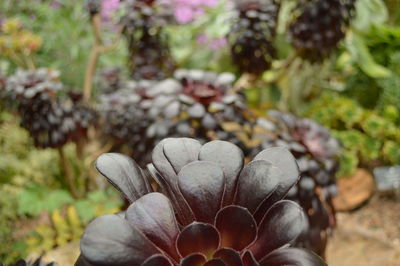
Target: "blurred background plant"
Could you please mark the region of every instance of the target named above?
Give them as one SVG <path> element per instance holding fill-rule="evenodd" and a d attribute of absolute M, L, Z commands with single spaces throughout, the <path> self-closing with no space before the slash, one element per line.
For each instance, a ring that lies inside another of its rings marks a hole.
<path fill-rule="evenodd" d="M 335 177 L 351 176 L 359 168 L 372 169 L 379 166 L 400 164 L 400 6 L 397 0 L 317 0 L 313 1 L 245 0 L 238 1 L 220 0 L 199 1 L 181 0 L 162 1 L 120 0 L 1 0 L 0 5 L 0 182 L 0 242 L 9 244 L 0 246 L 0 260 L 10 263 L 31 253 L 38 255 L 77 239 L 88 222 L 98 215 L 118 211 L 123 205 L 117 194 L 108 190 L 108 186 L 100 182 L 91 164 L 99 154 L 110 151 L 122 152 L 141 159 L 144 166 L 155 143 L 166 136 L 191 136 L 203 140 L 222 139 L 236 142 L 249 156 L 265 145 L 283 145 L 289 147 L 299 161 L 319 161 L 321 173 L 329 172 L 328 177 L 306 167 L 303 172 L 306 178 L 291 195 L 297 200 L 315 204 L 318 213 L 330 220 L 316 226 L 325 233 L 334 223 L 334 209 L 325 215 L 325 209 L 336 192 Z M 84 129 L 84 138 L 65 138 L 61 145 L 38 145 L 38 130 L 33 124 L 43 118 L 41 131 L 50 134 L 59 130 L 47 115 L 50 110 L 63 121 L 83 121 L 76 113 L 94 112 L 94 123 Z M 322 163 L 319 156 L 311 152 L 313 147 L 303 135 L 309 135 L 319 145 L 332 135 L 341 142 L 341 154 L 334 153 Z M 34 76 L 42 68 L 58 74 L 47 79 L 31 82 L 21 76 Z M 279 114 L 280 119 L 272 119 L 265 114 L 271 108 L 296 115 Z M 303 120 L 296 117 L 310 117 L 329 129 L 330 133 L 311 120 Z M 35 110 L 30 94 L 41 95 Z M 18 92 L 11 98 L 7 87 Z M 68 171 L 72 177 L 72 187 L 66 176 Z M 55 83 L 63 85 L 51 93 Z M 22 98 L 27 109 L 21 111 Z M 23 87 L 24 97 L 17 97 Z M 340 160 L 340 169 L 336 168 L 336 160 Z"/>

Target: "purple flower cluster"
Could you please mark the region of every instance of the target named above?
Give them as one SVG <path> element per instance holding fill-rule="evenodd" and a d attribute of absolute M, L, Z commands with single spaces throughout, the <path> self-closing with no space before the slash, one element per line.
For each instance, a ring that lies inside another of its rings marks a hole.
<path fill-rule="evenodd" d="M 201 34 L 197 36 L 197 43 L 204 46 L 205 45 L 211 50 L 215 50 L 213 51 L 219 50 L 227 46 L 228 42 L 226 38 L 225 37 L 215 38 L 209 37 L 209 36 L 205 34 Z"/>
<path fill-rule="evenodd" d="M 175 18 L 178 22 L 179 23 L 184 24 L 188 23 L 192 21 L 198 16 L 203 14 L 204 12 L 204 8 L 210 7 L 214 7 L 218 4 L 218 0 L 170 0 L 172 5 L 173 5 Z"/>
<path fill-rule="evenodd" d="M 110 19 L 115 11 L 119 8 L 120 4 L 120 0 L 103 0 L 101 4 L 101 15 L 102 19 L 106 21 L 110 20 Z"/>

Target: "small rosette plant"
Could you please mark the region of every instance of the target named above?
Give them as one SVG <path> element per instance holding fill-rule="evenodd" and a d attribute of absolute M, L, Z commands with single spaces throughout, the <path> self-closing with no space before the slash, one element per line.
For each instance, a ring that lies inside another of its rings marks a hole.
<path fill-rule="evenodd" d="M 213 141 L 202 145 L 196 140 L 185 138 L 171 138 L 161 141 L 152 152 L 152 163 L 143 170 L 130 158 L 120 154 L 104 154 L 97 159 L 96 167 L 131 203 L 126 212 L 99 217 L 87 226 L 81 241 L 81 255 L 75 265 L 179 265 L 183 266 L 198 265 L 244 265 L 326 265 L 318 256 L 304 249 L 289 248 L 289 244 L 303 231 L 305 217 L 302 210 L 296 203 L 282 199 L 299 178 L 298 166 L 293 156 L 284 148 L 269 148 L 262 151 L 249 163 L 245 165 L 242 151 L 236 145 L 223 141 Z M 160 192 L 156 192 L 148 178 L 152 176 Z"/>

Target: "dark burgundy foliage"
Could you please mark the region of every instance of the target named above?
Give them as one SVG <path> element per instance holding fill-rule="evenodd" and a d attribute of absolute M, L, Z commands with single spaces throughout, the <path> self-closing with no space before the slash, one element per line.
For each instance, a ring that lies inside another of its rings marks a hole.
<path fill-rule="evenodd" d="M 340 146 L 338 141 L 330 135 L 328 130 L 313 120 L 305 118 L 296 118 L 295 116 L 277 111 L 270 111 L 269 115 L 272 120 L 270 121 L 261 118 L 260 124 L 269 125 L 269 130 L 273 132 L 275 136 L 269 135 L 260 148 L 274 146 L 283 146 L 289 149 L 294 155 L 298 163 L 302 176 L 298 184 L 290 190 L 287 198 L 297 201 L 302 206 L 306 213 L 308 218 L 308 227 L 296 241 L 297 246 L 307 247 L 311 249 L 319 255 L 324 256 L 328 232 L 335 224 L 335 211 L 332 203 L 332 199 L 336 194 L 337 190 L 336 187 L 335 174 L 338 169 L 338 158 Z"/>
<path fill-rule="evenodd" d="M 150 118 L 148 109 L 152 106 L 152 99 L 147 95 L 147 91 L 156 83 L 151 81 L 146 81 L 136 82 L 133 81 L 129 82 L 120 82 L 120 88 L 114 92 L 100 96 L 100 106 L 99 108 L 100 114 L 104 121 L 102 128 L 105 134 L 112 137 L 118 145 L 128 145 L 134 152 L 133 156 L 139 160 L 143 166 L 150 161 L 150 147 L 154 146 L 157 138 L 148 136 L 147 131 L 151 124 L 156 122 Z M 161 134 L 163 138 L 168 134 L 168 130 Z"/>
<path fill-rule="evenodd" d="M 300 14 L 290 26 L 290 36 L 292 43 L 297 50 L 300 56 L 311 61 L 320 61 L 326 57 L 337 47 L 339 42 L 345 37 L 345 32 L 348 25 L 353 14 L 356 0 L 301 0 L 296 11 Z"/>
<path fill-rule="evenodd" d="M 150 156 L 152 147 L 161 140 L 169 136 L 176 137 L 192 137 L 203 143 L 216 139 L 228 141 L 237 145 L 243 150 L 246 157 L 252 158 L 263 149 L 274 146 L 285 146 L 294 154 L 300 165 L 302 180 L 289 193 L 290 199 L 296 200 L 307 212 L 309 228 L 297 241 L 297 246 L 308 247 L 324 257 L 326 235 L 335 224 L 335 215 L 331 200 L 336 193 L 335 176 L 337 165 L 338 142 L 320 125 L 311 119 L 299 119 L 287 114 L 276 112 L 270 112 L 270 119 L 255 117 L 245 103 L 244 97 L 233 89 L 234 76 L 229 73 L 218 74 L 200 70 L 182 70 L 175 71 L 175 78 L 161 81 L 120 82 L 122 88 L 113 93 L 103 95 L 101 109 L 105 122 L 105 132 L 122 144 L 126 143 L 131 147 L 133 159 L 142 167 L 151 161 Z M 231 130 L 224 125 L 232 123 L 235 127 Z M 262 128 L 261 133 L 257 128 Z"/>
<path fill-rule="evenodd" d="M 113 153 L 101 155 L 96 162 L 96 167 L 125 197 L 131 204 L 126 212 L 99 217 L 87 226 L 81 241 L 81 256 L 75 265 L 107 265 L 112 266 L 159 265 L 179 265 L 183 266 L 200 265 L 227 265 L 231 266 L 264 265 L 326 265 L 318 256 L 304 249 L 289 248 L 288 244 L 301 233 L 305 225 L 304 215 L 299 205 L 291 201 L 282 200 L 286 194 L 299 180 L 299 170 L 294 158 L 286 148 L 271 148 L 261 151 L 250 164 L 245 165 L 242 151 L 236 146 L 228 142 L 214 141 L 202 145 L 197 140 L 185 138 L 171 138 L 161 141 L 152 152 L 152 163 L 142 170 L 132 159 L 123 155 Z M 154 192 L 151 179 L 158 185 L 159 190 Z"/>
<path fill-rule="evenodd" d="M 97 81 L 97 84 L 100 89 L 102 93 L 106 94 L 114 92 L 118 90 L 123 86 L 122 81 L 122 76 L 121 78 L 122 73 L 121 69 L 117 67 L 110 67 L 101 70 Z"/>
<path fill-rule="evenodd" d="M 35 146 L 44 148 L 51 147 L 59 147 L 70 141 L 75 141 L 86 136 L 87 130 L 90 124 L 94 122 L 95 118 L 95 113 L 80 102 L 81 96 L 73 92 L 69 92 L 69 101 L 61 102 L 56 95 L 63 87 L 58 78 L 59 72 L 42 68 L 34 71 L 26 71 L 18 70 L 15 75 L 11 76 L 7 81 L 6 89 L 9 95 L 12 99 L 17 101 L 18 111 L 21 117 L 21 126 L 27 130 L 34 141 Z"/>
<path fill-rule="evenodd" d="M 238 139 L 232 134 L 222 129 L 222 123 L 229 121 L 234 121 L 241 124 L 247 124 L 243 113 L 247 110 L 243 96 L 234 92 L 232 86 L 235 77 L 229 73 L 218 74 L 213 72 L 198 70 L 177 70 L 174 78 L 158 81 L 128 81 L 120 82 L 121 88 L 113 93 L 105 94 L 100 97 L 100 108 L 102 116 L 106 122 L 104 128 L 106 134 L 110 135 L 120 143 L 127 143 L 133 151 L 133 156 L 138 163 L 143 166 L 150 162 L 148 155 L 156 143 L 169 136 L 180 137 L 193 137 L 203 142 L 213 139 L 222 139 L 238 143 Z"/>
<path fill-rule="evenodd" d="M 165 6 L 165 2 L 158 0 L 125 0 L 122 9 L 126 13 L 121 20 L 123 28 L 123 32 L 128 44 L 129 58 L 129 67 L 132 78 L 138 80 L 142 79 L 159 80 L 171 75 L 175 69 L 175 64 L 171 56 L 167 41 L 167 37 L 163 30 L 164 26 L 172 21 L 172 11 L 169 6 Z"/>
<path fill-rule="evenodd" d="M 275 57 L 275 49 L 273 43 L 276 33 L 276 28 L 280 6 L 280 2 L 276 0 L 240 0 L 235 1 L 237 16 L 229 37 L 231 44 L 231 53 L 233 62 L 237 65 L 240 71 L 258 75 L 269 69 L 273 58 Z"/>

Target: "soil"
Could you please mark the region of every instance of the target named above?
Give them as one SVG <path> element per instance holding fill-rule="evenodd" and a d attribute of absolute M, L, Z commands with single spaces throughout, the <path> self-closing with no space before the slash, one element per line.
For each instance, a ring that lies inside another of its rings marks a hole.
<path fill-rule="evenodd" d="M 338 227 L 334 232 L 328 246 L 327 259 L 330 266 L 400 266 L 400 200 L 379 197 L 375 196 L 364 206 L 352 212 L 346 213 L 338 213 Z"/>
<path fill-rule="evenodd" d="M 363 206 L 354 211 L 338 213 L 338 227 L 335 229 L 329 242 L 327 254 L 327 261 L 330 266 L 400 266 L 400 199 L 392 199 L 375 196 Z M 79 244 L 74 242 L 60 249 L 57 249 L 45 256 L 46 261 L 56 260 L 59 266 L 68 266 L 73 265 L 79 253 Z"/>

